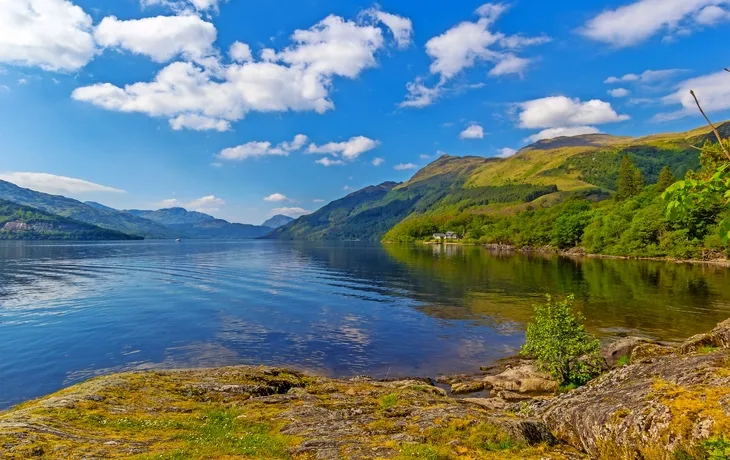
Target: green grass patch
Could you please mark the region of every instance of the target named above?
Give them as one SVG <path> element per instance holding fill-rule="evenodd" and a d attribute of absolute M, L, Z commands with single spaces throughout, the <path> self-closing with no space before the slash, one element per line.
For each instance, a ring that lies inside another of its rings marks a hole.
<path fill-rule="evenodd" d="M 620 357 L 617 363 L 617 367 L 622 367 L 630 364 L 630 356 L 626 355 Z"/>
<path fill-rule="evenodd" d="M 394 407 L 398 404 L 398 396 L 395 394 L 387 394 L 389 395 L 382 396 L 379 400 L 379 404 L 381 409 L 386 410 L 390 409 Z"/>

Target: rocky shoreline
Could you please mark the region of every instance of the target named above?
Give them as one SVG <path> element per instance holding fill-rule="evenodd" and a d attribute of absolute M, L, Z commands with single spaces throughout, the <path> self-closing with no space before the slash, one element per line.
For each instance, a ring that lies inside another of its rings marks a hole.
<path fill-rule="evenodd" d="M 697 335 L 675 347 L 641 338 L 624 337 L 602 349 L 607 371 L 584 387 L 566 391 L 528 360 L 509 360 L 476 375 L 441 377 L 437 383 L 426 379 L 379 381 L 368 378 L 332 379 L 281 369 L 249 366 L 175 371 L 130 372 L 96 378 L 0 413 L 0 459 L 46 458 L 53 459 L 121 458 L 148 459 L 280 458 L 285 459 L 574 459 L 585 458 L 628 459 L 724 459 L 730 452 L 730 319 L 708 333 Z M 455 397 L 435 384 L 448 385 Z"/>

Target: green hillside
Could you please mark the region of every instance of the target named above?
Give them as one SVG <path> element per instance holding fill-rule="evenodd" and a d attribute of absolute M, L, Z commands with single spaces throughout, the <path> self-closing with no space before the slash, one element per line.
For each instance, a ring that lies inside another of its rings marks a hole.
<path fill-rule="evenodd" d="M 285 239 L 378 240 L 401 242 L 429 239 L 436 232 L 455 231 L 467 241 L 483 243 L 501 243 L 522 246 L 545 246 L 570 247 L 584 244 L 595 252 L 655 256 L 669 255 L 692 256 L 727 250 L 720 242 L 712 239 L 710 230 L 717 215 L 706 216 L 700 232 L 665 220 L 660 188 L 650 185 L 657 182 L 661 170 L 666 166 L 676 179 L 701 169 L 698 146 L 715 141 L 707 127 L 685 133 L 659 134 L 635 139 L 601 134 L 549 139 L 526 147 L 508 159 L 443 156 L 415 174 L 410 181 L 400 184 L 387 183 L 355 192 L 277 230 L 270 237 Z M 621 202 L 610 200 L 615 191 L 621 163 L 625 157 L 637 166 L 647 187 Z M 730 122 L 719 126 L 724 136 L 730 134 Z M 584 230 L 590 241 L 583 241 Z"/>
<path fill-rule="evenodd" d="M 264 226 L 258 226 L 245 224 L 233 223 L 202 213 L 193 211 L 188 211 L 183 208 L 170 208 L 153 211 L 139 210 L 127 210 L 129 214 L 161 224 L 175 232 L 178 236 L 196 239 L 251 239 L 261 237 L 271 232 L 272 228 Z"/>
<path fill-rule="evenodd" d="M 3 200 L 0 200 L 0 240 L 17 239 L 44 240 L 123 240 L 142 239 L 141 237 L 133 236 L 66 218 L 44 212 L 40 210 Z"/>
<path fill-rule="evenodd" d="M 61 196 L 47 194 L 19 187 L 11 183 L 0 180 L 0 199 L 41 210 L 47 213 L 127 234 L 150 238 L 172 238 L 177 235 L 174 231 L 150 220 L 139 217 L 109 208 L 89 205 L 73 199 Z"/>

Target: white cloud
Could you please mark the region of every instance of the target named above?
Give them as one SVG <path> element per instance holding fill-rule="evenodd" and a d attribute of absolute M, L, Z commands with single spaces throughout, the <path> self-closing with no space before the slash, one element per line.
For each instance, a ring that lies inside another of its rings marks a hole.
<path fill-rule="evenodd" d="M 506 147 L 499 150 L 498 158 L 507 158 L 513 156 L 516 152 L 517 154 L 517 150 L 510 148 Z"/>
<path fill-rule="evenodd" d="M 355 190 L 354 188 L 348 185 L 344 185 L 346 186 L 343 186 L 343 191 L 351 191 Z"/>
<path fill-rule="evenodd" d="M 331 15 L 307 30 L 297 30 L 291 35 L 292 45 L 278 52 L 272 49 L 263 50 L 258 62 L 247 54 L 243 44 L 235 45 L 229 53 L 234 62 L 226 63 L 220 60 L 220 52 L 211 46 L 215 31 L 212 25 L 194 16 L 178 16 L 176 21 L 185 21 L 189 28 L 178 34 L 191 39 L 155 42 L 155 36 L 137 43 L 135 35 L 125 31 L 124 40 L 113 34 L 109 41 L 150 55 L 161 61 L 181 52 L 185 58 L 196 62 L 174 62 L 159 71 L 152 81 L 134 83 L 121 87 L 108 83 L 98 83 L 77 89 L 71 94 L 74 99 L 90 103 L 108 110 L 143 113 L 149 116 L 173 118 L 183 115 L 195 115 L 233 122 L 240 120 L 249 112 L 313 111 L 321 114 L 334 109 L 334 103 L 330 98 L 334 77 L 356 79 L 365 69 L 377 66 L 376 53 L 384 47 L 383 31 L 374 25 L 361 24 Z M 160 35 L 168 38 L 174 35 L 172 31 Z"/>
<path fill-rule="evenodd" d="M 156 62 L 167 62 L 180 55 L 188 59 L 199 60 L 214 53 L 213 46 L 217 36 L 216 28 L 210 23 L 195 15 L 183 15 L 179 16 L 161 16 L 122 21 L 113 16 L 104 18 L 94 31 L 94 37 L 99 45 L 108 48 L 117 48 L 148 56 Z"/>
<path fill-rule="evenodd" d="M 696 14 L 694 18 L 697 23 L 703 25 L 714 25 L 720 22 L 726 21 L 730 20 L 730 12 L 715 5 L 711 5 L 702 9 L 700 12 Z"/>
<path fill-rule="evenodd" d="M 280 208 L 275 208 L 270 211 L 271 215 L 275 215 L 279 214 L 295 218 L 297 218 L 311 213 L 311 211 L 304 209 L 300 207 L 284 207 Z"/>
<path fill-rule="evenodd" d="M 416 169 L 418 168 L 418 166 L 412 163 L 401 163 L 394 166 L 394 170 L 400 171 Z"/>
<path fill-rule="evenodd" d="M 156 208 L 157 207 L 161 209 L 169 209 L 169 208 L 181 206 L 181 204 L 179 200 L 175 198 L 170 198 L 172 199 L 165 199 L 156 204 Z"/>
<path fill-rule="evenodd" d="M 536 142 L 540 140 L 549 139 L 565 136 L 566 137 L 589 134 L 595 134 L 600 132 L 597 128 L 590 126 L 576 126 L 572 127 L 562 127 L 545 129 L 531 136 L 526 139 L 531 142 Z"/>
<path fill-rule="evenodd" d="M 74 71 L 84 66 L 93 58 L 96 51 L 92 33 L 92 18 L 79 7 L 66 0 L 2 0 L 0 4 L 0 55 L 0 63 L 27 66 L 36 66 L 49 71 Z"/>
<path fill-rule="evenodd" d="M 340 166 L 345 164 L 345 162 L 341 160 L 337 159 L 333 160 L 327 157 L 323 157 L 323 158 L 316 160 L 315 163 L 322 165 L 326 167 L 335 166 Z"/>
<path fill-rule="evenodd" d="M 307 153 L 327 154 L 331 154 L 335 156 L 341 156 L 343 160 L 349 161 L 353 161 L 358 158 L 361 154 L 374 149 L 379 145 L 379 142 L 363 136 L 351 137 L 348 141 L 338 143 L 332 142 L 319 146 L 313 143 L 307 148 Z"/>
<path fill-rule="evenodd" d="M 503 57 L 489 72 L 489 76 L 499 76 L 513 74 L 524 76 L 524 72 L 532 61 L 531 59 L 522 58 L 510 53 L 506 53 Z"/>
<path fill-rule="evenodd" d="M 460 133 L 460 139 L 483 139 L 484 135 L 484 131 L 482 126 L 475 124 L 471 125 Z"/>
<path fill-rule="evenodd" d="M 545 43 L 551 40 L 547 37 L 525 37 L 518 35 L 510 36 L 491 30 L 496 20 L 508 8 L 504 5 L 487 3 L 478 8 L 475 13 L 480 17 L 476 22 L 464 21 L 438 36 L 432 38 L 425 44 L 426 52 L 432 60 L 430 67 L 431 74 L 439 77 L 439 82 L 431 87 L 426 86 L 419 78 L 407 85 L 408 94 L 405 101 L 400 104 L 401 107 L 421 108 L 429 105 L 439 98 L 447 82 L 466 69 L 473 67 L 480 62 L 488 62 L 494 64 L 489 73 L 490 77 L 512 74 L 522 75 L 531 60 L 517 56 L 513 51 L 523 47 Z"/>
<path fill-rule="evenodd" d="M 105 192 L 106 193 L 127 193 L 123 190 L 98 184 L 80 179 L 61 176 L 45 173 L 21 172 L 9 172 L 5 173 L 0 173 L 0 179 L 17 185 L 21 187 L 52 194 L 68 194 L 73 195 L 77 194 Z"/>
<path fill-rule="evenodd" d="M 427 160 L 431 158 L 431 155 L 423 154 L 422 154 L 418 156 L 420 157 L 419 158 L 423 160 Z"/>
<path fill-rule="evenodd" d="M 140 0 L 142 7 L 155 6 L 160 6 L 169 8 L 177 12 L 189 12 L 191 8 L 198 11 L 202 12 L 211 10 L 218 11 L 220 0 Z"/>
<path fill-rule="evenodd" d="M 615 98 L 622 98 L 627 96 L 631 93 L 628 89 L 622 88 L 616 88 L 611 90 L 610 91 L 609 89 L 608 94 Z"/>
<path fill-rule="evenodd" d="M 17 80 L 18 85 L 27 85 L 28 83 L 28 79 L 26 78 L 21 78 Z"/>
<path fill-rule="evenodd" d="M 217 207 L 225 205 L 225 201 L 213 195 L 209 195 L 193 200 L 186 205 L 191 208 L 196 209 L 200 209 L 217 210 Z"/>
<path fill-rule="evenodd" d="M 610 103 L 595 99 L 583 102 L 576 98 L 570 98 L 563 96 L 552 96 L 525 102 L 518 104 L 519 112 L 520 127 L 529 129 L 542 128 L 551 128 L 609 123 L 622 121 L 630 119 L 629 115 L 620 115 L 612 108 Z"/>
<path fill-rule="evenodd" d="M 280 193 L 274 193 L 264 198 L 264 201 L 273 202 L 277 202 L 286 201 L 290 199 L 286 196 Z"/>
<path fill-rule="evenodd" d="M 629 73 L 619 77 L 612 76 L 607 78 L 603 83 L 610 84 L 637 82 L 646 84 L 655 83 L 670 78 L 675 75 L 684 71 L 684 69 L 666 69 L 662 70 L 647 70 L 640 74 Z"/>
<path fill-rule="evenodd" d="M 618 47 L 625 47 L 638 44 L 661 32 L 672 34 L 678 31 L 688 32 L 700 25 L 706 25 L 710 21 L 723 20 L 718 14 L 719 5 L 727 5 L 729 0 L 640 0 L 613 10 L 607 10 L 590 20 L 580 31 L 586 37 Z"/>
<path fill-rule="evenodd" d="M 398 47 L 405 50 L 410 44 L 412 39 L 413 29 L 412 21 L 408 18 L 381 11 L 378 9 L 372 9 L 367 12 L 367 14 L 386 25 L 390 30 Z"/>
<path fill-rule="evenodd" d="M 213 130 L 221 132 L 227 131 L 231 129 L 231 124 L 226 120 L 218 119 L 195 114 L 185 114 L 169 120 L 170 125 L 173 130 L 190 129 L 198 131 Z"/>
<path fill-rule="evenodd" d="M 690 90 L 694 91 L 704 110 L 709 113 L 730 109 L 730 74 L 724 71 L 689 79 L 678 84 L 675 92 L 661 99 L 667 105 L 681 105 L 682 109 L 672 112 L 658 114 L 653 118 L 657 121 L 666 121 L 699 114 Z"/>
<path fill-rule="evenodd" d="M 407 92 L 406 99 L 399 104 L 399 107 L 404 108 L 408 107 L 417 108 L 425 107 L 430 105 L 440 98 L 443 91 L 443 86 L 437 86 L 430 88 L 425 85 L 420 78 L 419 78 L 412 82 L 408 82 L 406 85 Z"/>
<path fill-rule="evenodd" d="M 238 41 L 235 41 L 229 49 L 229 55 L 231 59 L 235 62 L 241 63 L 253 61 L 253 56 L 249 45 Z"/>
<path fill-rule="evenodd" d="M 265 141 L 253 141 L 234 147 L 223 149 L 217 156 L 217 158 L 227 160 L 244 160 L 250 158 L 269 156 L 287 156 L 292 152 L 301 149 L 308 140 L 307 136 L 298 133 L 291 142 L 282 142 L 275 146 L 271 142 Z"/>
<path fill-rule="evenodd" d="M 314 199 L 313 202 L 316 203 L 323 203 L 326 201 L 323 199 Z"/>
<path fill-rule="evenodd" d="M 385 162 L 385 159 L 378 157 L 377 157 L 372 160 L 372 165 L 377 167 L 378 166 L 379 166 Z"/>

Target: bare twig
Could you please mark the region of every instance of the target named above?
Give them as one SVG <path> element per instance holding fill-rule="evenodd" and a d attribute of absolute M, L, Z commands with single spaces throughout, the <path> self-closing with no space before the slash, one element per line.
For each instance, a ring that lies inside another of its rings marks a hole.
<path fill-rule="evenodd" d="M 719 132 L 715 126 L 710 120 L 705 113 L 700 104 L 693 90 L 690 90 L 690 93 L 693 97 L 695 101 L 697 106 L 704 117 L 708 123 L 711 127 L 717 139 L 720 146 L 726 157 L 730 160 L 730 154 L 724 144 L 721 136 Z"/>

